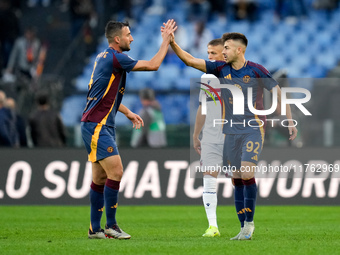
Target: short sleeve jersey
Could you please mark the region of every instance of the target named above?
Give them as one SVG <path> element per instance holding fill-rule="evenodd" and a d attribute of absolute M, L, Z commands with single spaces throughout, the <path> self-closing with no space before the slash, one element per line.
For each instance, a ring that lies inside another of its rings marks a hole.
<path fill-rule="evenodd" d="M 223 125 L 223 134 L 244 134 L 251 133 L 258 130 L 264 131 L 266 123 L 266 115 L 257 115 L 251 112 L 248 106 L 248 97 L 252 96 L 252 103 L 254 108 L 258 110 L 263 110 L 263 87 L 270 91 L 278 84 L 272 77 L 268 70 L 263 67 L 263 66 L 250 61 L 246 61 L 244 66 L 238 70 L 233 69 L 230 64 L 220 61 L 212 62 L 214 61 L 206 61 L 207 74 L 212 74 L 221 79 L 221 84 L 233 85 L 241 89 L 244 96 L 244 115 L 233 115 L 233 96 L 230 90 L 222 87 L 221 92 L 222 98 L 224 105 L 222 114 L 222 118 L 229 122 Z M 252 86 L 252 94 L 253 95 L 248 95 L 248 88 Z"/>
<path fill-rule="evenodd" d="M 84 122 L 92 122 L 99 123 L 110 126 L 115 126 L 115 117 L 123 97 L 125 89 L 126 79 L 126 73 L 131 71 L 138 61 L 131 58 L 126 54 L 118 52 L 112 48 L 109 48 L 98 54 L 95 60 L 94 66 L 89 85 L 89 90 L 87 96 L 87 103 L 83 113 L 81 121 Z"/>

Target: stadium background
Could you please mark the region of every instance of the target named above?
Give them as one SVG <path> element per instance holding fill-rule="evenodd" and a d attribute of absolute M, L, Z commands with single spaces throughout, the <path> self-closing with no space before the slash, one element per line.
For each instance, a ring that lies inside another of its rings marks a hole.
<path fill-rule="evenodd" d="M 119 21 L 129 20 L 134 41 L 128 54 L 135 59 L 150 59 L 156 52 L 161 41 L 159 29 L 162 23 L 169 18 L 174 18 L 182 31 L 182 36 L 176 34 L 179 45 L 198 57 L 206 59 L 206 53 L 195 46 L 195 31 L 198 20 L 202 20 L 203 13 L 190 18 L 189 2 L 177 0 L 171 1 L 154 0 L 150 1 L 131 1 L 129 18 L 126 10 L 117 11 L 118 1 L 93 1 L 98 20 L 86 20 L 75 36 L 71 37 L 72 23 L 64 1 L 53 1 L 46 7 L 39 5 L 32 8 L 22 2 L 20 23 L 23 29 L 27 24 L 37 27 L 38 35 L 47 47 L 47 54 L 43 74 L 31 89 L 16 83 L 1 82 L 0 88 L 18 101 L 19 112 L 26 118 L 34 107 L 34 96 L 37 91 L 46 91 L 53 95 L 52 106 L 60 111 L 68 132 L 67 139 L 68 149 L 1 149 L 0 200 L 5 204 L 87 204 L 87 195 L 71 195 L 86 184 L 85 172 L 86 154 L 81 140 L 79 124 L 81 113 L 84 108 L 88 82 L 96 54 L 106 48 L 107 44 L 103 36 L 105 21 L 111 16 Z M 207 38 L 218 38 L 225 32 L 237 31 L 245 34 L 249 40 L 246 58 L 262 64 L 273 73 L 283 86 L 302 87 L 311 91 L 312 99 L 305 107 L 314 115 L 306 117 L 299 114 L 299 109 L 293 109 L 293 114 L 299 119 L 299 136 L 296 142 L 289 144 L 281 130 L 274 128 L 267 131 L 263 159 L 267 162 L 297 160 L 305 164 L 315 159 L 331 165 L 339 160 L 338 148 L 340 144 L 339 98 L 340 58 L 340 11 L 338 1 L 329 1 L 333 8 L 316 8 L 319 1 L 304 0 L 306 10 L 286 4 L 281 8 L 281 18 L 275 13 L 276 1 L 260 0 L 253 1 L 255 8 L 247 18 L 239 20 L 234 17 L 233 1 L 212 1 L 205 23 Z M 191 114 L 195 109 L 190 99 L 190 78 L 199 78 L 201 73 L 185 66 L 170 52 L 157 72 L 139 72 L 128 74 L 126 90 L 123 103 L 136 113 L 141 107 L 137 94 L 141 88 L 150 87 L 155 89 L 163 109 L 167 126 L 168 148 L 160 150 L 145 149 L 137 150 L 129 148 L 131 125 L 121 114 L 117 119 L 118 144 L 126 167 L 132 162 L 139 164 L 135 187 L 130 186 L 130 196 L 125 189 L 121 196 L 122 204 L 161 204 L 201 204 L 200 198 L 185 192 L 185 185 L 192 185 L 196 190 L 201 184 L 198 178 L 194 184 L 185 183 L 184 171 L 174 170 L 180 178 L 170 179 L 170 167 L 165 167 L 166 161 L 186 161 L 179 164 L 181 170 L 186 169 L 191 162 L 190 151 L 190 141 L 193 119 Z M 303 195 L 305 179 L 301 182 L 298 191 L 293 189 L 295 177 L 289 176 L 282 192 L 278 191 L 278 178 L 268 195 L 259 200 L 259 204 L 339 204 L 339 179 L 334 175 L 316 176 L 321 182 L 308 183 L 310 196 Z M 168 197 L 168 182 L 180 179 L 178 186 L 184 187 L 173 196 Z M 73 188 L 68 189 L 73 161 L 79 163 L 80 177 L 73 177 Z M 61 192 L 59 197 L 44 197 L 42 191 L 44 187 Z M 220 189 L 219 196 L 225 204 L 232 204 L 232 198 Z M 141 194 L 135 193 L 141 179 L 147 187 Z M 161 198 L 153 186 L 157 181 L 158 173 Z M 279 196 L 289 190 L 294 193 L 289 197 Z M 59 184 L 48 180 L 48 174 L 58 180 Z M 64 163 L 50 166 L 54 162 Z M 51 172 L 45 172 L 49 165 Z M 155 161 L 160 168 L 155 169 Z M 19 85 L 22 92 L 16 91 Z M 205 47 L 204 37 L 201 44 Z M 220 3 L 223 8 L 217 8 Z M 282 1 L 288 3 L 296 1 Z"/>

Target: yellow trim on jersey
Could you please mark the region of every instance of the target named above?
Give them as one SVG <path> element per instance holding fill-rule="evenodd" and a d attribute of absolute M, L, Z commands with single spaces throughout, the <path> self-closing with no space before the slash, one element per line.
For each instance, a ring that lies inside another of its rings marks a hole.
<path fill-rule="evenodd" d="M 97 150 L 99 135 L 103 125 L 100 123 L 98 123 L 96 127 L 93 136 L 92 134 L 91 145 L 91 151 L 88 157 L 88 160 L 92 162 L 96 162 L 97 160 L 97 156 L 96 158 L 97 152 Z"/>
<path fill-rule="evenodd" d="M 105 125 L 108 117 L 111 112 L 113 107 L 115 103 L 115 99 L 109 111 L 105 117 L 104 117 L 100 123 L 104 125 Z"/>
<path fill-rule="evenodd" d="M 115 78 L 114 74 L 112 74 L 108 85 L 106 90 L 103 96 L 104 99 L 105 96 L 108 92 Z"/>
<path fill-rule="evenodd" d="M 103 99 L 108 92 L 111 87 L 112 84 L 115 78 L 114 74 L 112 74 L 110 79 L 109 84 L 103 96 Z M 105 117 L 104 117 L 100 123 L 104 125 L 105 125 L 108 117 L 111 112 L 113 107 L 115 103 L 115 101 L 114 101 L 109 111 Z"/>

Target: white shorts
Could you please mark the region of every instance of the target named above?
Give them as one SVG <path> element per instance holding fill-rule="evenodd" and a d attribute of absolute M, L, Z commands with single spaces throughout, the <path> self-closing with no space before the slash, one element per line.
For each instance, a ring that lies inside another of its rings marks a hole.
<path fill-rule="evenodd" d="M 216 144 L 204 143 L 202 144 L 201 145 L 201 168 L 202 166 L 204 170 L 205 167 L 211 167 L 213 168 L 217 166 L 222 166 L 223 160 L 223 144 Z"/>

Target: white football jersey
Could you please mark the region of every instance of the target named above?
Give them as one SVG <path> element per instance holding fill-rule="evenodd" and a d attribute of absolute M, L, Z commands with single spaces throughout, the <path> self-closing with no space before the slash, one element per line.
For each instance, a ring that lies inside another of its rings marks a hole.
<path fill-rule="evenodd" d="M 199 96 L 199 102 L 201 103 L 201 107 L 205 107 L 202 104 L 202 97 L 206 97 L 206 117 L 204 126 L 202 132 L 203 136 L 201 142 L 202 143 L 224 144 L 224 134 L 222 133 L 222 129 L 223 125 L 218 124 L 214 126 L 214 119 L 222 119 L 222 105 L 214 91 L 209 87 L 213 87 L 221 99 L 221 89 L 215 87 L 220 84 L 219 79 L 215 76 L 211 74 L 203 74 L 201 77 L 201 82 L 208 85 L 207 87 L 206 85 L 201 84 L 201 88 Z M 210 94 L 206 92 L 207 90 Z"/>

